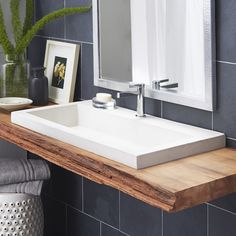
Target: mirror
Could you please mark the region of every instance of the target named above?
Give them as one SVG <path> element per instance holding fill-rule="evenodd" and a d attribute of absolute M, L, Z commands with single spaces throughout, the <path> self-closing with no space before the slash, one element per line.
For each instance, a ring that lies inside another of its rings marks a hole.
<path fill-rule="evenodd" d="M 152 98 L 207 110 L 213 110 L 214 106 L 214 91 L 215 87 L 214 68 L 214 26 L 212 22 L 214 11 L 213 0 L 141 0 L 93 0 L 94 50 L 94 84 L 98 86 L 121 91 L 128 90 L 128 82 L 145 83 L 145 96 Z"/>

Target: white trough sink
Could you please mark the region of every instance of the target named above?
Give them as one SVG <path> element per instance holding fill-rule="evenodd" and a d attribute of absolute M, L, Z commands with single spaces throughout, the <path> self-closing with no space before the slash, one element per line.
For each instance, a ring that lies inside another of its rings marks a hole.
<path fill-rule="evenodd" d="M 64 105 L 50 106 L 46 107 L 13 112 L 11 116 L 12 122 L 37 132 L 73 145 L 137 169 L 142 168 L 174 160 L 188 156 L 224 147 L 225 145 L 225 136 L 221 133 L 183 124 L 151 116 L 144 118 L 135 117 L 135 112 L 127 109 L 121 108 L 113 110 L 105 110 L 94 108 L 91 101 L 84 101 L 82 102 L 77 102 Z"/>

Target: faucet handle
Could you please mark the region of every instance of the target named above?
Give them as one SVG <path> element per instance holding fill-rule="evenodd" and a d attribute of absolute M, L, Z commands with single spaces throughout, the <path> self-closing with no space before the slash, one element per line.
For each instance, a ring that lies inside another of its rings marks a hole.
<path fill-rule="evenodd" d="M 146 84 L 138 83 L 130 82 L 129 84 L 129 88 L 142 87 L 146 86 L 144 85 Z"/>
<path fill-rule="evenodd" d="M 144 96 L 145 84 L 137 83 L 130 83 L 129 86 L 129 88 L 136 88 L 136 91 L 137 95 L 141 95 Z"/>
<path fill-rule="evenodd" d="M 178 83 L 171 83 L 173 84 L 169 84 L 161 86 L 159 87 L 169 89 L 175 88 L 178 88 Z"/>
<path fill-rule="evenodd" d="M 172 88 L 178 88 L 178 83 L 170 83 L 163 85 L 162 84 L 162 83 L 167 82 L 169 82 L 169 79 L 164 79 L 160 80 L 156 80 L 152 81 L 152 89 L 157 90 L 159 90 L 161 88 L 171 89 Z"/>
<path fill-rule="evenodd" d="M 161 80 L 153 80 L 152 83 L 152 88 L 156 90 L 160 88 L 160 84 L 166 82 L 170 81 L 168 80 L 170 79 L 163 79 Z"/>

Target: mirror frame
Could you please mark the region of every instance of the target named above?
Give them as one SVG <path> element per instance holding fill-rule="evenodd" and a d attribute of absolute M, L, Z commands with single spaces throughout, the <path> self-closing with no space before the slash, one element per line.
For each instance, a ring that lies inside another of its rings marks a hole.
<path fill-rule="evenodd" d="M 183 105 L 200 109 L 204 110 L 211 111 L 215 110 L 216 106 L 216 62 L 215 51 L 216 53 L 215 44 L 215 0 L 204 0 L 204 42 L 205 48 L 204 52 L 205 62 L 205 87 L 206 89 L 205 94 L 206 100 L 202 101 L 195 99 L 182 96 L 175 91 L 168 90 L 154 90 L 147 86 L 145 89 L 145 97 L 151 98 L 172 103 Z M 98 0 L 93 0 L 93 45 L 94 79 L 94 85 L 100 87 L 118 91 L 125 91 L 129 90 L 129 83 L 123 83 L 115 81 L 111 81 L 101 78 L 99 71 L 99 61 L 100 57 L 99 52 L 99 15 Z"/>

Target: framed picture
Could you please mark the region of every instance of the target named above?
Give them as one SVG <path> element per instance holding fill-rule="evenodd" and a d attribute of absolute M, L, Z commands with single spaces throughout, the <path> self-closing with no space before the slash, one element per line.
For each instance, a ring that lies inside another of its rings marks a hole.
<path fill-rule="evenodd" d="M 76 44 L 62 42 L 51 40 L 47 40 L 45 55 L 44 64 L 45 70 L 45 74 L 48 78 L 49 90 L 49 100 L 56 103 L 61 104 L 71 102 L 73 101 L 75 85 L 78 65 L 79 55 L 80 46 Z"/>

